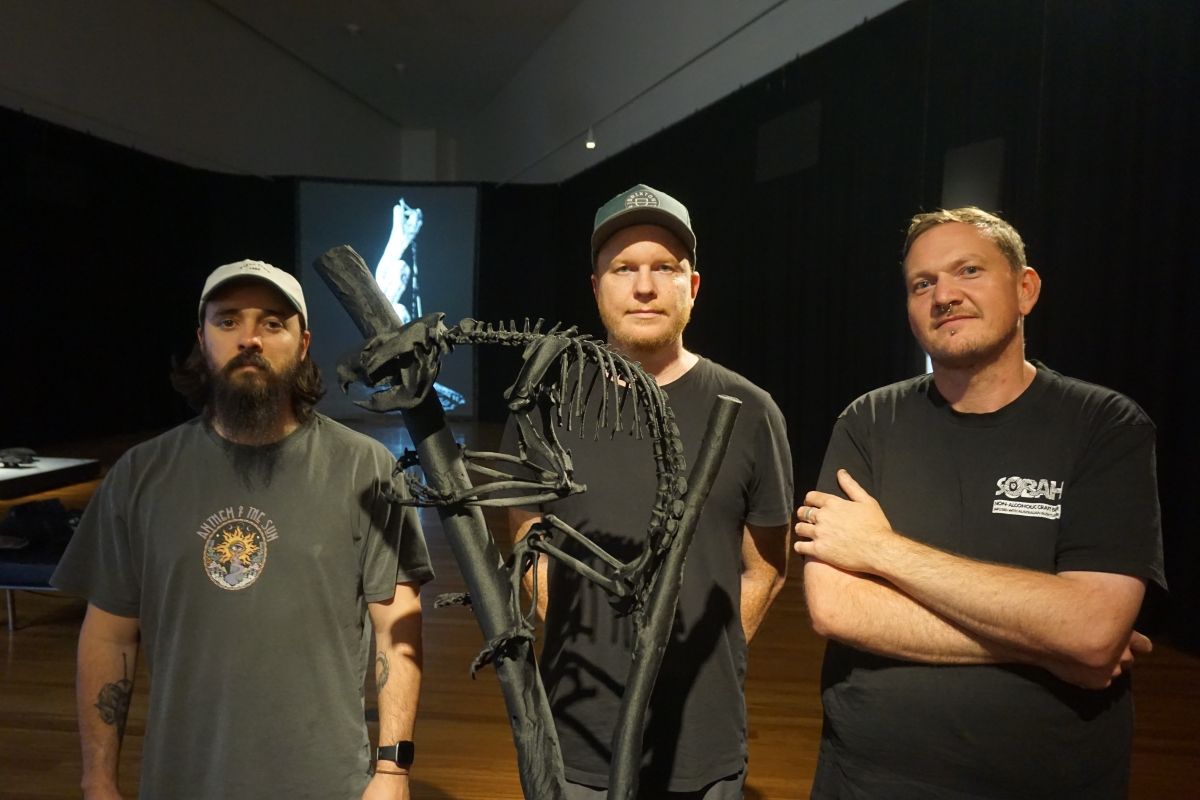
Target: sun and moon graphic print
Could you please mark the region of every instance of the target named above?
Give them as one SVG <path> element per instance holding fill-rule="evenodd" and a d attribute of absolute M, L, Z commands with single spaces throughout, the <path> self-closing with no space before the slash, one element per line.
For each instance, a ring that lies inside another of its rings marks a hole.
<path fill-rule="evenodd" d="M 266 565 L 269 543 L 278 538 L 278 532 L 273 521 L 261 510 L 251 506 L 229 506 L 208 516 L 195 533 L 204 539 L 203 560 L 205 572 L 215 585 L 226 590 L 239 590 L 251 586 L 262 573 Z"/>

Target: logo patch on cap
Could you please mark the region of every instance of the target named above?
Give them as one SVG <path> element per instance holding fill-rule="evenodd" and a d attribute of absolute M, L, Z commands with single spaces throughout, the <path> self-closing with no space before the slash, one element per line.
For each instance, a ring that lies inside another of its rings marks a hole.
<path fill-rule="evenodd" d="M 638 208 L 655 207 L 659 206 L 659 201 L 657 195 L 650 191 L 644 190 L 638 190 L 628 195 L 625 199 L 624 204 L 626 208 Z"/>

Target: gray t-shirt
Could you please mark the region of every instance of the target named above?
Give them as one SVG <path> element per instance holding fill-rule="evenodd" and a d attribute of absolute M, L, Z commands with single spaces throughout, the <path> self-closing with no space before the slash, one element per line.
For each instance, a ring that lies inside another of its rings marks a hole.
<path fill-rule="evenodd" d="M 383 445 L 318 414 L 282 442 L 258 453 L 257 464 L 269 464 L 269 481 L 260 470 L 245 479 L 248 448 L 227 443 L 196 419 L 130 450 L 113 467 L 87 509 L 51 583 L 111 613 L 140 619 L 142 645 L 152 675 L 141 784 L 142 798 L 359 798 L 368 778 L 369 746 L 363 711 L 363 688 L 372 634 L 366 603 L 391 599 L 398 582 L 423 582 L 433 578 L 428 553 L 414 510 L 390 503 L 382 491 L 390 483 L 394 460 Z"/>

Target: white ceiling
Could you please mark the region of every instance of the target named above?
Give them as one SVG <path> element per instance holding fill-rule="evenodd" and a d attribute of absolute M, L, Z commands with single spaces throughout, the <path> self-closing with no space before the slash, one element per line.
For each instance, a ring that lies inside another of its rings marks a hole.
<path fill-rule="evenodd" d="M 264 42 L 280 49 L 403 128 L 461 130 L 508 83 L 530 55 L 549 37 L 581 0 L 542 0 L 518 2 L 503 0 L 272 0 L 206 0 L 258 34 Z"/>
<path fill-rule="evenodd" d="M 898 4 L 903 0 L 157 0 L 0 0 L 0 104 L 174 161 L 223 172 L 382 180 L 444 180 L 546 183 L 561 181 L 657 132 Z M 587 151 L 582 144 L 592 128 L 600 147 Z"/>

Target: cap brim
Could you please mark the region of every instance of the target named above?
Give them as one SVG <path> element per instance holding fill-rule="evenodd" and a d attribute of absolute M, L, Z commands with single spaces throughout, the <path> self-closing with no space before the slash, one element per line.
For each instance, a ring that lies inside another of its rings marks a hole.
<path fill-rule="evenodd" d="M 593 264 L 603 244 L 620 230 L 637 224 L 652 224 L 670 231 L 686 247 L 691 261 L 695 261 L 696 238 L 692 230 L 677 217 L 669 212 L 657 207 L 639 207 L 625 210 L 611 216 L 593 231 L 591 242 Z"/>
<path fill-rule="evenodd" d="M 300 315 L 303 326 L 307 326 L 306 309 L 290 292 L 278 283 L 265 276 L 253 274 L 238 274 L 227 277 L 207 288 L 200 300 L 198 312 L 201 325 L 204 321 L 204 307 L 211 297 L 223 287 L 240 281 L 261 283 L 269 286 L 274 289 L 285 298 L 295 312 Z"/>

